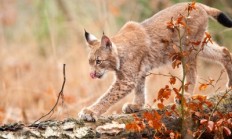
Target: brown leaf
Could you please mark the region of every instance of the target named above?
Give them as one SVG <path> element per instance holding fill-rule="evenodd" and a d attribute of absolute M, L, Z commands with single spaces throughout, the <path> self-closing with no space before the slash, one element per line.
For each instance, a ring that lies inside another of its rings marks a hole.
<path fill-rule="evenodd" d="M 170 84 L 174 85 L 176 82 L 176 78 L 173 76 L 171 76 L 170 81 L 169 79 Z"/>
<path fill-rule="evenodd" d="M 164 107 L 163 103 L 158 103 L 157 105 L 160 110 L 163 110 L 164 108 Z"/>
<path fill-rule="evenodd" d="M 167 28 L 173 30 L 174 30 L 175 26 L 173 21 L 173 17 L 172 16 L 171 21 L 167 22 Z"/>
<path fill-rule="evenodd" d="M 229 116 L 232 117 L 232 112 L 229 112 Z"/>
<path fill-rule="evenodd" d="M 188 92 L 188 86 L 192 83 L 189 82 L 185 84 L 184 87 L 185 91 Z M 192 92 L 191 91 L 191 93 L 192 93 Z"/>
<path fill-rule="evenodd" d="M 161 101 L 163 99 L 168 99 L 169 98 L 171 94 L 171 90 L 167 84 L 165 87 L 166 88 L 162 88 L 159 90 L 157 99 Z"/>
<path fill-rule="evenodd" d="M 193 98 L 191 99 L 195 100 L 199 100 L 200 102 L 204 102 L 207 98 L 207 96 L 201 95 L 196 95 L 191 97 Z"/>
<path fill-rule="evenodd" d="M 182 63 L 181 62 L 180 60 L 174 60 L 172 63 L 172 67 L 173 69 L 178 68 L 180 67 L 178 66 Z"/>
<path fill-rule="evenodd" d="M 208 121 L 207 130 L 208 128 L 209 132 L 212 132 L 214 128 L 214 122 L 212 121 Z"/>
<path fill-rule="evenodd" d="M 150 112 L 144 112 L 143 117 L 148 121 L 152 120 L 154 118 L 152 113 Z"/>
<path fill-rule="evenodd" d="M 208 84 L 202 84 L 199 86 L 199 90 L 202 91 L 206 90 L 206 89 L 208 86 Z"/>
<path fill-rule="evenodd" d="M 218 126 L 221 126 L 223 124 L 224 120 L 225 119 L 220 119 L 220 120 L 216 122 L 217 127 Z"/>
<path fill-rule="evenodd" d="M 195 46 L 199 46 L 201 43 L 201 41 L 197 41 L 193 42 L 195 41 L 190 41 L 191 44 Z"/>
<path fill-rule="evenodd" d="M 189 3 L 187 9 L 189 13 L 193 10 L 196 10 L 196 5 L 195 7 L 196 2 L 194 0 L 190 5 Z"/>
<path fill-rule="evenodd" d="M 179 91 L 177 88 L 173 88 L 173 91 L 177 94 L 179 94 L 180 89 Z"/>
<path fill-rule="evenodd" d="M 231 135 L 231 130 L 227 127 L 223 126 L 223 130 L 226 135 L 229 136 Z"/>
<path fill-rule="evenodd" d="M 213 106 L 212 102 L 208 101 L 205 101 L 205 104 L 209 107 L 207 108 L 211 108 Z"/>
<path fill-rule="evenodd" d="M 202 119 L 201 121 L 200 119 L 200 124 L 204 125 L 205 124 L 209 121 L 206 119 Z"/>
<path fill-rule="evenodd" d="M 186 25 L 183 21 L 184 16 L 180 14 L 177 19 L 176 22 L 177 25 L 181 25 L 185 27 Z"/>
<path fill-rule="evenodd" d="M 173 114 L 169 111 L 165 111 L 165 115 L 167 116 L 171 116 Z"/>
<path fill-rule="evenodd" d="M 176 104 L 174 104 L 171 106 L 171 110 L 174 110 L 172 111 L 176 110 Z"/>

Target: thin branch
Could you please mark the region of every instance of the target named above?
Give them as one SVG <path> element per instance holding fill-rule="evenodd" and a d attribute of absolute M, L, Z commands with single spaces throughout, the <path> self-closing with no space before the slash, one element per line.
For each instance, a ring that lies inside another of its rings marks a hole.
<path fill-rule="evenodd" d="M 61 97 L 62 101 L 62 106 L 63 104 L 64 96 L 63 92 L 66 80 L 65 69 L 65 64 L 63 64 L 63 79 L 64 77 L 62 87 L 58 95 L 58 96 L 57 100 L 55 104 L 49 112 L 38 119 L 39 120 L 34 121 L 32 125 L 44 118 L 49 115 L 54 113 L 54 111 L 56 107 L 57 106 L 60 99 Z M 50 115 L 49 117 L 51 117 Z"/>
<path fill-rule="evenodd" d="M 157 73 L 153 73 L 149 72 L 145 77 L 152 75 L 155 75 L 167 77 L 174 77 L 180 81 L 181 83 L 182 81 L 180 78 L 169 73 L 170 74 L 165 74 Z"/>
<path fill-rule="evenodd" d="M 226 70 L 221 70 L 221 72 L 218 78 L 215 83 L 215 87 L 216 85 L 219 81 L 220 81 L 222 76 L 225 71 Z"/>

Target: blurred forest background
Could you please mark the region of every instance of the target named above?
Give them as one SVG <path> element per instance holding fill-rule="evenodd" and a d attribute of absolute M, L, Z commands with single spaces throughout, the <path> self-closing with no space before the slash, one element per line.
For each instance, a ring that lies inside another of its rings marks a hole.
<path fill-rule="evenodd" d="M 107 90 L 113 80 L 113 73 L 108 73 L 102 80 L 92 80 L 89 75 L 90 69 L 87 58 L 88 52 L 85 41 L 84 34 L 84 28 L 88 31 L 100 38 L 103 31 L 109 36 L 115 34 L 125 22 L 131 20 L 139 22 L 151 16 L 161 10 L 178 2 L 189 1 L 185 0 L 82 0 L 0 0 L 0 125 L 11 122 L 22 121 L 26 123 L 30 123 L 49 111 L 55 102 L 63 81 L 62 67 L 64 62 L 66 65 L 66 76 L 67 80 L 64 91 L 64 105 L 59 105 L 52 118 L 57 119 L 61 119 L 69 117 L 76 117 L 78 112 L 84 107 L 92 103 Z M 215 21 L 210 20 L 209 31 L 215 40 L 221 45 L 225 46 L 232 51 L 232 30 L 223 27 Z M 147 83 L 148 105 L 157 106 L 152 103 L 152 98 L 154 98 L 160 88 L 167 84 L 169 79 L 165 77 L 152 75 L 148 77 Z M 207 62 L 200 61 L 198 69 L 199 73 L 198 82 L 203 82 L 209 78 L 217 79 L 222 68 L 218 65 Z M 220 9 L 232 17 L 232 0 L 198 0 L 198 1 Z M 106 114 L 115 113 L 120 113 L 122 104 L 133 99 L 133 92 L 131 94 L 111 108 Z M 170 66 L 153 71 L 156 73 L 170 73 L 181 76 L 180 70 L 172 70 Z M 208 94 L 213 94 L 216 88 L 210 87 L 203 91 L 196 89 L 195 93 Z M 223 79 L 219 82 L 219 86 L 224 90 L 228 78 L 223 74 Z"/>

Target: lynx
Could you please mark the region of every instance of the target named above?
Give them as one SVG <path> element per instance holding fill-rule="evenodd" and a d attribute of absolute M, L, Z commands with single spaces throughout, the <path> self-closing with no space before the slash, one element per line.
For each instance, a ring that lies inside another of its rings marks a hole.
<path fill-rule="evenodd" d="M 114 71 L 115 73 L 116 79 L 108 91 L 93 104 L 89 107 L 85 108 L 79 113 L 79 117 L 84 120 L 90 121 L 94 121 L 102 114 L 106 112 L 108 108 L 114 104 L 134 90 L 135 94 L 133 102 L 125 104 L 121 110 L 125 113 L 133 113 L 142 109 L 145 103 L 145 95 L 144 91 L 146 74 L 152 69 L 160 67 L 164 65 L 171 64 L 170 53 L 174 52 L 173 45 L 178 45 L 178 36 L 176 31 L 172 31 L 167 28 L 167 23 L 171 18 L 176 19 L 180 13 L 181 14 L 186 15 L 186 8 L 189 3 L 180 3 L 161 11 L 151 17 L 140 23 L 131 21 L 126 23 L 115 36 L 109 37 L 103 34 L 100 41 L 93 35 L 85 31 L 85 37 L 89 47 L 90 47 L 89 59 L 89 63 L 92 68 L 90 75 L 93 78 L 100 78 L 108 71 Z M 215 18 L 218 22 L 226 27 L 232 28 L 232 20 L 219 10 L 199 3 L 195 3 L 196 10 L 192 11 L 188 20 L 188 25 L 191 29 L 191 36 L 187 39 L 195 41 L 203 40 L 205 32 L 207 28 L 208 20 L 208 16 Z M 226 47 L 221 47 L 214 42 L 213 44 L 208 43 L 204 48 L 197 56 L 220 63 L 225 69 L 229 78 L 228 87 L 232 86 L 232 69 L 231 54 Z M 197 64 L 196 57 L 196 53 L 192 52 L 188 57 L 189 64 L 189 69 L 186 76 L 186 79 L 190 84 L 187 92 L 192 93 L 196 82 L 196 77 L 197 73 L 196 68 Z M 182 41 L 184 47 L 188 45 L 184 37 Z M 182 33 L 182 36 L 187 34 Z"/>

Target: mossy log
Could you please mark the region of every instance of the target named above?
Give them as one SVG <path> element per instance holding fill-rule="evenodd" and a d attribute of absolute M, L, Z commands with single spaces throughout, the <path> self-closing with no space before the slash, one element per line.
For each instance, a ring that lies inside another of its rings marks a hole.
<path fill-rule="evenodd" d="M 133 116 L 130 114 L 121 114 L 119 115 L 112 115 L 105 117 L 100 117 L 97 121 L 92 123 L 90 122 L 85 122 L 81 120 L 77 119 L 68 119 L 61 121 L 51 120 L 45 121 L 30 125 L 25 125 L 22 123 L 17 123 L 0 126 L 0 139 L 12 139 L 17 138 L 24 139 L 51 138 L 49 139 L 58 138 L 66 139 L 79 138 L 153 138 L 154 132 L 151 128 L 147 128 L 139 133 L 130 132 L 125 130 L 125 124 L 133 121 Z M 169 117 L 163 116 L 162 121 L 168 129 L 176 131 L 180 131 L 180 118 L 177 116 L 171 116 Z M 230 91 L 227 96 L 224 98 L 218 106 L 217 110 L 223 113 L 227 113 L 232 112 L 232 94 Z M 217 95 L 212 96 L 207 99 L 215 104 L 217 103 L 224 93 L 220 93 Z M 212 134 L 204 133 L 202 138 L 209 138 L 213 136 Z M 145 110 L 137 113 L 138 117 L 140 117 Z M 225 138 L 232 138 L 232 135 Z"/>

